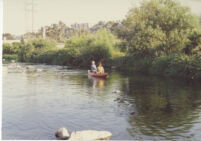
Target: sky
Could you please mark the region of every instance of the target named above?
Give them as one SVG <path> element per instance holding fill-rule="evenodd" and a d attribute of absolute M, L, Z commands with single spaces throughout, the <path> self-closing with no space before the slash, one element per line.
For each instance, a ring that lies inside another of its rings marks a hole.
<path fill-rule="evenodd" d="M 60 21 L 64 22 L 68 26 L 75 23 L 87 23 L 91 26 L 95 24 L 99 21 L 121 20 L 124 19 L 129 9 L 135 5 L 139 5 L 140 0 L 33 0 L 34 4 L 33 25 L 34 31 L 36 31 L 41 27 L 46 25 L 50 25 L 54 23 L 58 23 Z M 3 0 L 3 33 L 9 33 L 17 35 L 23 34 L 27 31 L 31 31 L 32 24 L 31 11 L 30 12 L 32 0 Z M 184 5 L 191 7 L 192 12 L 198 15 L 201 15 L 201 0 L 178 0 Z"/>

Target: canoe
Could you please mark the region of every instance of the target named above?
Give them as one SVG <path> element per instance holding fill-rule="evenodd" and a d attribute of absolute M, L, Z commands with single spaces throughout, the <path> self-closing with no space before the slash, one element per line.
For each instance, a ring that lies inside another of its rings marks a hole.
<path fill-rule="evenodd" d="M 100 74 L 91 72 L 92 71 L 88 70 L 88 75 L 94 77 L 103 78 L 107 78 L 108 77 L 108 73 L 104 73 Z"/>

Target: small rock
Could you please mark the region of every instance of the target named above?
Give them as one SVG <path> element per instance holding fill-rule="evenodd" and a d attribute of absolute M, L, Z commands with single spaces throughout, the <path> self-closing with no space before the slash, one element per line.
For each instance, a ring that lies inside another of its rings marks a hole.
<path fill-rule="evenodd" d="M 69 138 L 70 136 L 67 129 L 63 127 L 63 128 L 58 129 L 56 133 L 55 132 L 55 136 L 59 139 L 60 139 L 64 140 Z"/>
<path fill-rule="evenodd" d="M 112 134 L 111 132 L 105 131 L 88 130 L 83 130 L 85 131 L 81 131 L 73 132 L 72 131 L 71 136 L 69 140 L 84 140 L 82 141 L 87 140 L 109 140 L 111 138 Z"/>
<path fill-rule="evenodd" d="M 41 69 L 36 69 L 36 72 L 41 72 L 43 70 Z"/>
<path fill-rule="evenodd" d="M 113 93 L 120 93 L 122 91 L 118 90 L 114 90 L 116 91 L 113 91 Z"/>
<path fill-rule="evenodd" d="M 63 66 L 63 69 L 67 69 L 69 67 L 67 66 Z"/>
<path fill-rule="evenodd" d="M 136 113 L 134 112 L 129 113 L 132 115 L 133 115 Z"/>

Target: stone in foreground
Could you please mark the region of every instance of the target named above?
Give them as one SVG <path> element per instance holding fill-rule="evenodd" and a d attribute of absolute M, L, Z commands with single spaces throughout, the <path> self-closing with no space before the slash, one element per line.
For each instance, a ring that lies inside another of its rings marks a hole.
<path fill-rule="evenodd" d="M 60 130 L 59 128 L 55 134 L 55 136 L 59 139 L 64 140 L 69 138 L 70 136 L 67 129 L 65 128 L 60 128 Z"/>
<path fill-rule="evenodd" d="M 85 131 L 81 131 L 73 132 L 72 131 L 71 136 L 69 140 L 109 140 L 111 137 L 112 135 L 113 134 L 107 131 L 103 131 L 89 130 L 83 130 Z"/>

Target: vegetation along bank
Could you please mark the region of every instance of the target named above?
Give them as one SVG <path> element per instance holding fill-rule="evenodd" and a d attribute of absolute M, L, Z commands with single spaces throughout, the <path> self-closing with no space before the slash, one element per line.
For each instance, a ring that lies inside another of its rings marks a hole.
<path fill-rule="evenodd" d="M 88 67 L 91 60 L 100 61 L 101 59 L 107 67 L 115 66 L 119 70 L 131 72 L 138 72 L 175 77 L 178 77 L 194 79 L 201 79 L 201 24 L 198 17 L 192 14 L 189 8 L 181 5 L 180 3 L 173 0 L 152 0 L 148 1 L 143 1 L 140 7 L 135 7 L 129 10 L 125 19 L 120 22 L 114 22 L 102 23 L 100 22 L 94 26 L 96 30 L 92 32 L 80 31 L 75 30 L 71 36 L 67 39 L 50 38 L 42 39 L 39 35 L 35 38 L 30 39 L 26 42 L 22 39 L 21 43 L 3 44 L 3 58 L 6 59 L 17 60 L 21 62 L 48 63 L 46 64 L 66 65 L 80 67 Z M 61 42 L 65 43 L 65 48 L 56 48 L 56 42 Z"/>

